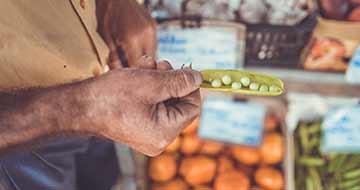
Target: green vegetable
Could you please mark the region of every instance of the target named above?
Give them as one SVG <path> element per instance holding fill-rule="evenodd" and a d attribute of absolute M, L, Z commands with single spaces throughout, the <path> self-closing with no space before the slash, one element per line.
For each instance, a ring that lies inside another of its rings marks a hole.
<path fill-rule="evenodd" d="M 264 92 L 265 92 L 269 91 L 269 87 L 266 85 L 261 85 L 259 89 L 259 91 Z"/>
<path fill-rule="evenodd" d="M 295 171 L 295 190 L 360 190 L 360 155 L 352 154 L 324 154 L 320 151 L 321 133 L 321 122 L 305 123 L 300 122 L 294 133 L 294 139 Z"/>
<path fill-rule="evenodd" d="M 232 85 L 232 89 L 237 90 L 242 88 L 242 86 L 240 82 L 233 82 Z"/>
<path fill-rule="evenodd" d="M 304 156 L 299 159 L 299 163 L 303 165 L 312 167 L 315 166 L 322 166 L 326 163 L 325 162 L 323 158 L 316 157 L 312 157 Z"/>
<path fill-rule="evenodd" d="M 360 179 L 354 179 L 350 180 L 341 182 L 341 184 L 339 185 L 341 189 L 348 189 L 352 188 L 351 189 L 355 188 L 355 186 L 359 186 L 360 184 Z"/>
<path fill-rule="evenodd" d="M 324 189 L 322 187 L 321 179 L 320 175 L 315 168 L 309 168 L 309 174 L 311 178 L 312 178 L 314 182 L 314 186 L 316 190 L 320 190 Z"/>
<path fill-rule="evenodd" d="M 272 85 L 269 87 L 269 91 L 272 92 L 278 92 L 282 90 L 277 86 L 273 85 Z"/>
<path fill-rule="evenodd" d="M 211 87 L 218 88 L 222 86 L 222 84 L 220 80 L 221 79 L 214 79 L 213 81 L 212 79 L 211 86 L 213 86 Z"/>
<path fill-rule="evenodd" d="M 230 85 L 232 81 L 231 77 L 228 75 L 224 75 L 222 78 L 222 80 L 223 84 L 228 85 Z"/>
<path fill-rule="evenodd" d="M 307 178 L 306 176 L 306 189 L 309 190 L 315 190 L 315 185 L 312 178 L 308 176 Z"/>
<path fill-rule="evenodd" d="M 248 77 L 241 77 L 240 79 L 240 83 L 241 82 L 243 86 L 248 87 L 249 86 L 251 81 L 250 80 Z"/>
<path fill-rule="evenodd" d="M 349 171 L 344 174 L 344 177 L 347 178 L 359 178 L 360 180 L 360 169 L 354 169 L 356 170 Z"/>
<path fill-rule="evenodd" d="M 204 80 L 201 87 L 206 89 L 220 91 L 227 91 L 232 92 L 252 95 L 271 96 L 276 96 L 281 95 L 284 91 L 284 86 L 283 82 L 279 79 L 275 77 L 265 75 L 251 72 L 236 70 L 205 70 L 201 72 Z M 241 83 L 241 87 L 239 88 L 240 85 L 237 83 Z"/>
<path fill-rule="evenodd" d="M 259 88 L 259 84 L 254 82 L 250 84 L 249 89 L 252 90 L 257 91 Z"/>

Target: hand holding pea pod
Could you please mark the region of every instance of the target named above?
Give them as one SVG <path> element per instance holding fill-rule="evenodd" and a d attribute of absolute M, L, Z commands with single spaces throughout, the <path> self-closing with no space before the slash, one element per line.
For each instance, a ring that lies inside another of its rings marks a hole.
<path fill-rule="evenodd" d="M 86 132 L 99 136 L 105 137 L 118 142 L 124 143 L 145 154 L 152 156 L 159 154 L 165 149 L 182 130 L 186 126 L 200 113 L 200 95 L 199 88 L 202 81 L 201 73 L 190 69 L 172 70 L 170 64 L 166 62 L 157 63 L 150 57 L 145 57 L 135 64 L 142 67 L 140 68 L 115 69 L 110 71 L 102 76 L 88 82 L 88 86 L 84 90 L 83 94 L 89 95 L 82 97 L 82 101 L 86 103 L 86 107 L 91 108 L 87 116 L 91 116 L 89 119 L 91 123 L 86 130 Z"/>

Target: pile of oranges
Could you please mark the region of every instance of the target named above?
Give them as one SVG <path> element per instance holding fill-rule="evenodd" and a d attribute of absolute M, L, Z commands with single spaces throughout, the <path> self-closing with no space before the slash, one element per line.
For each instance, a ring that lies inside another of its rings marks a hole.
<path fill-rule="evenodd" d="M 235 145 L 228 145 L 218 142 L 199 139 L 197 135 L 197 131 L 199 119 L 194 120 L 192 124 L 187 127 L 161 155 L 149 159 L 148 167 L 148 174 L 151 180 L 150 190 L 281 190 L 285 188 L 284 176 L 282 168 L 282 164 L 285 152 L 285 141 L 280 128 L 278 119 L 271 115 L 267 115 L 265 123 L 265 131 L 262 145 L 258 148 Z"/>

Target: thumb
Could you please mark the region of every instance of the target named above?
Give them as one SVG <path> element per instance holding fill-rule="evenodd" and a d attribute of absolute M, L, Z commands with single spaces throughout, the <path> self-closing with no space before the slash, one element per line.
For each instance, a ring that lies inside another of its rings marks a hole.
<path fill-rule="evenodd" d="M 198 89 L 203 80 L 201 75 L 200 72 L 194 70 L 188 69 L 182 69 L 180 70 L 176 70 L 168 71 L 162 76 L 163 78 L 159 93 L 157 93 L 158 98 L 158 102 L 167 100 L 173 98 L 180 98 L 192 93 Z"/>

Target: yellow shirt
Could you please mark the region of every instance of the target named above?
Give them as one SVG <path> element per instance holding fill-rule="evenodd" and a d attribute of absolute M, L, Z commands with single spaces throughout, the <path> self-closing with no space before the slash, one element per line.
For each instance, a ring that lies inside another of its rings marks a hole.
<path fill-rule="evenodd" d="M 95 10 L 95 0 L 0 0 L 0 91 L 6 91 L 19 88 L 44 87 L 52 86 L 86 79 L 100 74 L 107 71 L 107 62 L 109 51 L 106 45 L 96 30 L 97 24 Z"/>

